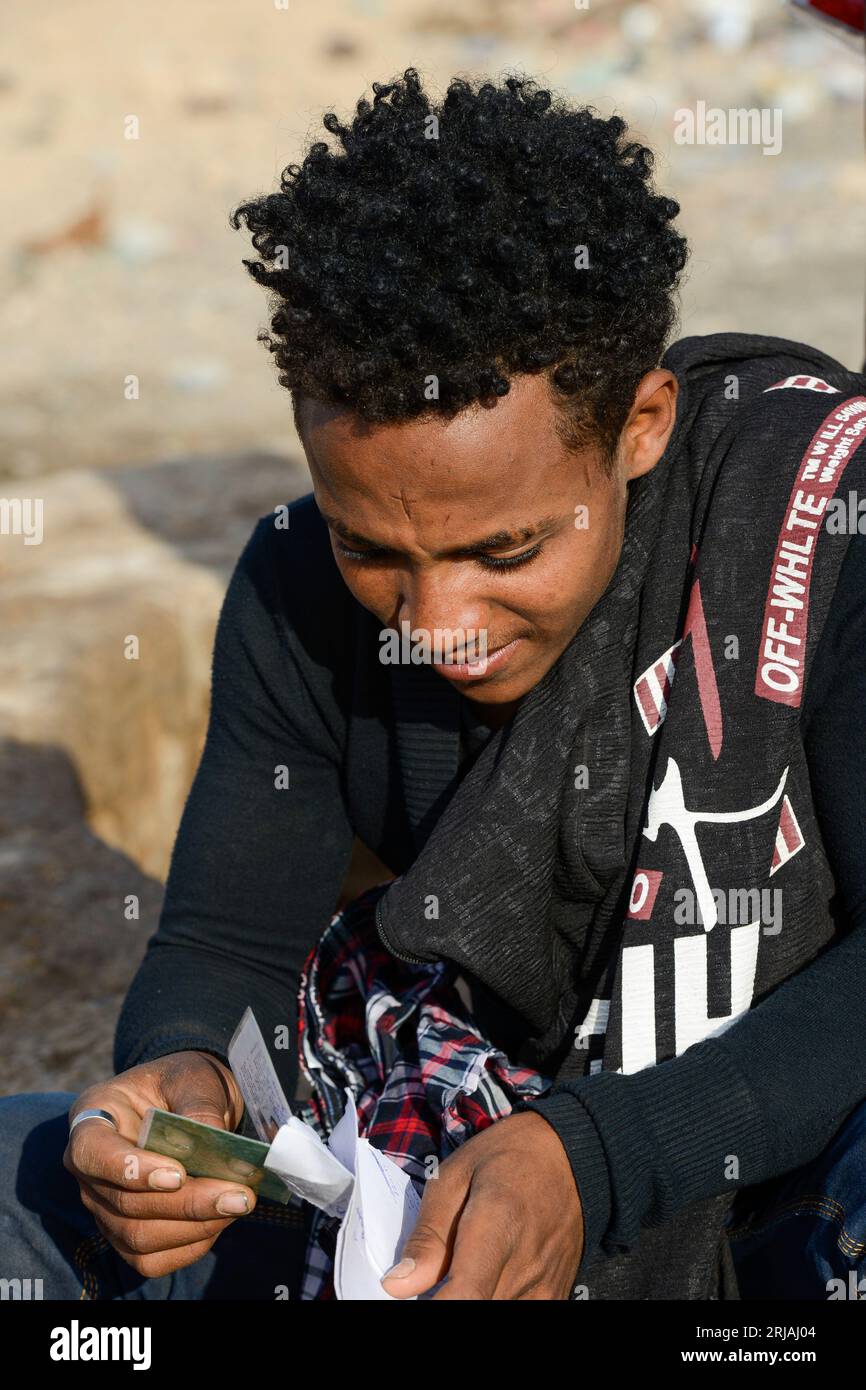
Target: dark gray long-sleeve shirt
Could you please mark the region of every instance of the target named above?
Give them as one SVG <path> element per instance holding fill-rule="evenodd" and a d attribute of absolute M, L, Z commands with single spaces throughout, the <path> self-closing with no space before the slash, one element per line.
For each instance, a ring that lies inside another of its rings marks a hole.
<path fill-rule="evenodd" d="M 416 852 L 408 830 L 386 666 L 378 662 L 373 618 L 355 603 L 336 569 L 324 524 L 309 497 L 292 506 L 289 530 L 276 530 L 273 517 L 262 518 L 236 568 L 220 618 L 214 650 L 212 708 L 206 744 L 177 836 L 161 920 L 127 996 L 117 1028 L 114 1063 L 118 1071 L 172 1051 L 198 1047 L 222 1056 L 245 1007 L 252 1006 L 267 1038 L 278 1023 L 295 1027 L 298 978 L 304 959 L 330 918 L 356 835 L 396 874 L 405 870 Z M 597 1076 L 570 1092 L 567 1085 L 539 1105 L 569 1151 L 585 1210 L 587 1248 L 628 1249 L 648 1215 L 719 1191 L 719 1132 L 727 1153 L 761 1133 L 768 1177 L 798 1166 L 816 1153 L 827 1122 L 827 1095 L 853 1093 L 863 1072 L 859 1051 L 850 1046 L 850 1029 L 860 1023 L 866 988 L 866 870 L 864 859 L 866 738 L 866 537 L 853 537 L 810 678 L 801 718 L 818 819 L 850 933 L 726 1030 L 667 1062 L 629 1076 Z M 293 1095 L 296 1071 L 294 1052 L 272 1053 L 287 1092 Z M 438 757 L 434 732 L 415 742 L 419 761 Z M 288 769 L 289 788 L 276 786 L 280 767 Z"/>

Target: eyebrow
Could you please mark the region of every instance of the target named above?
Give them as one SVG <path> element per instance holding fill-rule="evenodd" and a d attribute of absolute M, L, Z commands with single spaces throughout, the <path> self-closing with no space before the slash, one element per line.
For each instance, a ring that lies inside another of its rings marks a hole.
<path fill-rule="evenodd" d="M 548 516 L 531 525 L 511 531 L 504 529 L 467 544 L 450 548 L 439 553 L 444 555 L 459 554 L 472 554 L 483 550 L 498 549 L 527 542 L 540 533 L 558 524 L 560 518 Z M 375 551 L 385 553 L 391 549 L 347 527 L 335 517 L 320 509 L 322 517 L 331 529 L 342 539 L 353 545 L 360 545 Z"/>

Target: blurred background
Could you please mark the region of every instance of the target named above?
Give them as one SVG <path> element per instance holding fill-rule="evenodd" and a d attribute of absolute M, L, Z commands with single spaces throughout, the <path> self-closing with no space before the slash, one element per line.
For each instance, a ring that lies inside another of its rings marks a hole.
<path fill-rule="evenodd" d="M 355 0 L 65 0 L 61 7 L 6 0 L 0 19 L 0 140 L 5 213 L 0 228 L 0 499 L 42 500 L 42 544 L 26 544 L 23 534 L 0 533 L 0 1091 L 80 1088 L 111 1073 L 111 1038 L 123 994 L 156 922 L 174 834 L 201 747 L 208 707 L 211 642 L 224 586 L 257 516 L 309 489 L 289 404 L 256 334 L 267 322 L 265 299 L 240 263 L 250 244 L 228 226 L 229 210 L 250 193 L 272 189 L 331 107 L 346 115 L 374 80 L 387 80 L 411 63 L 441 92 L 451 76 L 525 72 L 606 116 L 617 112 L 658 155 L 656 185 L 683 205 L 679 225 L 691 242 L 678 336 L 736 330 L 780 335 L 813 344 L 857 370 L 864 360 L 864 49 L 772 0 Z M 675 111 L 705 105 L 780 109 L 783 148 L 770 156 L 758 145 L 678 144 Z"/>

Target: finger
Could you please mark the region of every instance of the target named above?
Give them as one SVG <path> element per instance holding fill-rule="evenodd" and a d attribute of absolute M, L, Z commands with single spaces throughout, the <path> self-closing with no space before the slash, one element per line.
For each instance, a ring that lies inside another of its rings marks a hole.
<path fill-rule="evenodd" d="M 228 1128 L 234 1103 L 222 1069 L 206 1054 L 200 1054 L 201 1059 L 210 1066 L 204 1070 L 197 1070 L 192 1076 L 186 1071 L 168 1079 L 165 1085 L 165 1108 L 175 1114 L 221 1129 Z"/>
<path fill-rule="evenodd" d="M 254 1189 L 240 1185 L 232 1185 L 224 1180 L 189 1177 L 177 1192 L 146 1191 L 105 1182 L 100 1179 L 88 1179 L 82 1186 L 82 1193 L 86 1190 L 96 1194 L 115 1215 L 129 1219 L 164 1220 L 202 1222 L 221 1218 L 243 1216 L 252 1211 L 257 1203 Z"/>
<path fill-rule="evenodd" d="M 416 1224 L 402 1251 L 400 1260 L 381 1280 L 385 1292 L 398 1299 L 412 1298 L 428 1290 L 441 1280 L 448 1269 L 458 1220 L 469 1190 L 472 1169 L 467 1163 L 448 1160 L 439 1167 L 437 1177 L 428 1179 Z"/>
<path fill-rule="evenodd" d="M 104 1237 L 121 1258 L 144 1277 L 153 1278 L 174 1272 L 196 1262 L 212 1248 L 214 1242 L 212 1238 L 172 1250 L 163 1251 L 153 1254 L 137 1255 L 115 1246 L 110 1229 L 97 1219 L 96 1225 Z"/>
<path fill-rule="evenodd" d="M 97 1119 L 83 1120 L 71 1130 L 63 1159 L 63 1166 L 80 1180 L 93 1177 L 123 1186 L 143 1190 L 176 1190 L 186 1179 L 186 1171 L 178 1160 L 138 1148 L 137 1141 L 143 1116 L 118 1087 L 105 1086 L 83 1093 L 69 1111 L 70 1124 L 81 1110 L 95 1106 L 106 1109 L 115 1118 L 117 1130 Z"/>
<path fill-rule="evenodd" d="M 433 1297 L 444 1301 L 493 1300 L 509 1261 L 514 1253 L 518 1236 L 508 1202 L 491 1195 L 489 1190 L 479 1188 L 472 1191 L 460 1217 L 455 1236 L 447 1283 Z"/>
<path fill-rule="evenodd" d="M 113 1246 L 125 1254 L 152 1254 L 160 1251 L 177 1249 L 207 1241 L 211 1242 L 236 1219 L 226 1218 L 202 1222 L 143 1220 L 121 1218 L 97 1196 L 88 1192 L 85 1204 Z"/>
<path fill-rule="evenodd" d="M 132 1139 L 99 1121 L 89 1120 L 80 1122 L 71 1133 L 63 1158 L 63 1165 L 80 1181 L 96 1179 L 133 1190 L 177 1190 L 186 1180 L 186 1171 L 178 1161 L 137 1147 Z"/>

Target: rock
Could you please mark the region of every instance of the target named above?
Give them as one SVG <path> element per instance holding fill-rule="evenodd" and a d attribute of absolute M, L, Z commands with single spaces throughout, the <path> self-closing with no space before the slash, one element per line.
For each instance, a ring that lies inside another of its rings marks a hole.
<path fill-rule="evenodd" d="M 4 633 L 4 660 L 0 683 L 0 731 L 24 744 L 56 746 L 66 752 L 81 783 L 90 828 L 112 847 L 129 855 L 147 874 L 163 878 L 179 817 L 201 748 L 208 707 L 211 651 L 215 625 L 226 580 L 257 516 L 298 493 L 302 479 L 281 461 L 251 474 L 248 459 L 183 461 L 119 474 L 60 473 L 27 482 L 27 493 L 42 502 L 43 543 L 27 546 L 22 536 L 4 536 L 0 624 Z M 236 475 L 234 487 L 225 486 L 228 473 Z"/>
<path fill-rule="evenodd" d="M 129 853 L 146 872 L 161 877 L 170 845 L 164 822 L 173 818 L 190 779 L 199 733 L 206 713 L 208 654 L 221 588 L 216 576 L 187 565 L 135 523 L 118 493 L 104 477 L 72 472 L 29 481 L 28 493 L 43 502 L 43 543 L 27 547 L 20 536 L 3 536 L 4 577 L 0 599 L 0 624 L 4 633 L 4 661 L 0 684 L 0 730 L 23 744 L 62 748 L 79 777 L 91 828 L 110 845 Z M 128 659 L 128 636 L 138 639 L 138 659 Z"/>
<path fill-rule="evenodd" d="M 257 517 L 307 489 L 305 475 L 282 458 L 253 454 L 242 457 L 181 460 L 115 474 L 73 471 L 28 480 L 29 503 L 41 503 L 42 526 L 0 536 L 0 621 L 5 657 L 0 671 L 0 897 L 4 926 L 0 956 L 0 1079 L 7 1090 L 77 1088 L 111 1072 L 111 1041 L 121 1001 L 158 915 L 173 839 L 202 745 L 207 719 L 213 634 L 227 579 Z M 128 896 L 138 898 L 138 919 L 124 916 Z"/>
<path fill-rule="evenodd" d="M 142 873 L 128 857 L 110 849 L 87 828 L 81 787 L 69 756 L 57 748 L 31 746 L 6 739 L 0 746 L 0 899 L 4 927 L 0 940 L 0 1016 L 3 1020 L 0 1053 L 0 1088 L 5 1093 L 32 1090 L 74 1090 L 113 1074 L 112 1047 L 115 1024 L 125 992 L 157 919 L 162 890 L 160 883 Z M 124 916 L 124 901 L 133 895 L 138 901 L 138 920 Z"/>

